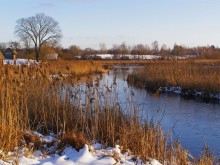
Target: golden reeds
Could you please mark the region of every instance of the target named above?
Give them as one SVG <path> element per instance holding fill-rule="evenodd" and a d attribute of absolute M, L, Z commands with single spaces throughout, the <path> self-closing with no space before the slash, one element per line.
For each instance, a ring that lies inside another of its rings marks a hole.
<path fill-rule="evenodd" d="M 219 63 L 215 63 L 214 61 L 205 61 L 198 60 L 194 61 L 176 61 L 158 62 L 150 63 L 143 69 L 135 73 L 129 78 L 134 80 L 134 84 L 141 84 L 150 89 L 155 90 L 155 91 L 161 87 L 179 86 L 184 90 L 194 90 L 202 92 L 220 92 L 220 76 L 219 78 L 220 71 L 220 67 Z"/>

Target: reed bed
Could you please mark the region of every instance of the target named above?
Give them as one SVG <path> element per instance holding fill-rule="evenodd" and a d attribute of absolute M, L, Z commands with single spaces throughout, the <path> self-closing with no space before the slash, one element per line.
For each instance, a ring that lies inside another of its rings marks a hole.
<path fill-rule="evenodd" d="M 46 65 L 46 71 L 50 74 L 66 74 L 76 76 L 81 76 L 90 74 L 95 73 L 101 73 L 105 72 L 105 70 L 103 64 L 98 62 L 94 62 L 91 60 L 49 60 L 51 61 L 47 61 L 43 62 L 44 66 Z"/>
<path fill-rule="evenodd" d="M 51 80 L 47 72 L 48 64 L 42 65 L 21 66 L 5 65 L 1 66 L 0 73 L 0 140 L 0 149 L 6 152 L 14 149 L 15 147 L 25 145 L 22 141 L 26 140 L 26 143 L 33 142 L 36 149 L 41 147 L 40 140 L 26 133 L 29 131 L 37 131 L 44 134 L 52 132 L 56 134 L 60 141 L 59 147 L 61 148 L 67 144 L 69 144 L 79 149 L 84 144 L 95 140 L 107 146 L 112 146 L 120 144 L 122 152 L 127 152 L 141 157 L 143 161 L 153 158 L 157 159 L 164 164 L 187 164 L 190 162 L 187 151 L 181 148 L 180 144 L 173 142 L 168 144 L 168 139 L 171 138 L 169 134 L 164 134 L 159 124 L 155 125 L 151 122 L 144 121 L 135 106 L 129 106 L 129 109 L 124 109 L 117 103 L 117 99 L 116 90 L 117 92 L 116 82 L 100 87 L 99 81 L 102 77 L 101 75 L 94 81 L 88 76 L 85 90 L 79 86 L 70 82 L 66 84 L 60 79 Z M 201 160 L 192 162 L 193 163 L 202 165 L 211 161 L 209 156 L 206 152 L 201 158 Z"/>
<path fill-rule="evenodd" d="M 220 66 L 219 61 L 196 60 L 194 61 L 178 61 L 156 62 L 147 64 L 145 68 L 135 73 L 129 77 L 130 82 L 135 83 L 133 84 L 141 85 L 149 89 L 156 91 L 161 87 L 180 87 L 184 90 L 194 90 L 202 92 L 213 93 L 220 93 Z"/>

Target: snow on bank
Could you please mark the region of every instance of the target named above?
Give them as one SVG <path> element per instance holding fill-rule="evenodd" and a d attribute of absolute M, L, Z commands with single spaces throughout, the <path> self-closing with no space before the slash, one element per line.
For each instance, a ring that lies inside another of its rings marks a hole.
<path fill-rule="evenodd" d="M 90 165 L 99 165 L 97 164 L 104 165 L 108 165 L 119 164 L 117 165 L 123 164 L 127 165 L 140 164 L 144 164 L 139 160 L 137 159 L 136 161 L 132 160 L 132 157 L 125 154 L 115 153 L 118 154 L 118 161 L 117 161 L 112 157 L 116 157 L 117 156 L 113 156 L 115 151 L 115 148 L 111 149 L 106 149 L 96 150 L 92 152 L 89 151 L 89 146 L 85 144 L 85 147 L 79 151 L 79 152 L 74 149 L 70 147 L 66 147 L 62 153 L 61 155 L 55 154 L 56 155 L 44 157 L 42 153 L 39 151 L 34 152 L 33 156 L 32 158 L 28 158 L 24 156 L 20 157 L 18 161 L 21 164 L 32 164 L 53 165 L 76 165 L 80 164 L 85 165 L 83 164 Z M 157 160 L 153 159 L 146 163 L 146 165 L 161 165 Z"/>
<path fill-rule="evenodd" d="M 132 157 L 126 155 L 120 154 L 119 154 L 118 158 L 118 162 L 113 158 L 114 148 L 112 149 L 108 149 L 96 150 L 92 152 L 89 151 L 89 146 L 85 144 L 85 147 L 79 151 L 79 152 L 74 149 L 70 147 L 66 147 L 62 153 L 61 155 L 56 154 L 52 156 L 50 156 L 44 157 L 42 153 L 39 151 L 34 152 L 33 156 L 32 158 L 28 158 L 24 156 L 21 156 L 18 161 L 21 164 L 32 164 L 53 165 L 74 165 L 78 164 L 85 165 L 99 165 L 97 164 L 104 165 L 111 165 L 116 164 L 120 165 L 120 164 L 124 165 L 143 164 L 140 160 L 134 161 L 133 162 Z M 146 165 L 161 165 L 157 160 L 153 159 L 146 163 Z"/>
<path fill-rule="evenodd" d="M 180 87 L 161 87 L 160 90 L 160 92 L 165 93 L 172 93 L 185 96 L 192 97 L 197 97 L 209 100 L 219 100 L 220 102 L 220 93 L 212 93 L 202 92 L 195 90 L 184 90 Z"/>
<path fill-rule="evenodd" d="M 10 152 L 11 157 L 7 161 L 0 160 L 0 165 L 18 164 L 27 165 L 41 164 L 44 165 L 100 165 L 114 165 L 112 164 L 121 165 L 135 165 L 133 164 L 141 165 L 145 164 L 139 159 L 134 159 L 134 157 L 128 153 L 121 154 L 120 150 L 120 146 L 116 144 L 115 148 L 105 148 L 100 144 L 97 143 L 92 145 L 85 145 L 83 149 L 78 152 L 73 148 L 68 146 L 58 155 L 58 151 L 52 152 L 57 146 L 49 147 L 47 148 L 47 152 L 38 150 L 34 152 L 32 152 L 27 148 L 24 147 L 19 149 L 17 148 L 12 152 Z M 50 142 L 54 140 L 53 135 L 48 136 L 46 137 L 36 132 L 33 133 L 38 136 L 42 141 L 47 140 L 45 141 Z M 150 159 L 145 165 L 163 165 L 154 159 Z M 29 151 L 29 154 L 26 152 Z M 54 143 L 55 145 L 58 143 Z M 52 153 L 54 154 L 47 154 Z"/>
<path fill-rule="evenodd" d="M 8 59 L 4 59 L 6 60 L 3 60 L 3 64 L 11 64 L 22 65 L 26 65 L 37 64 L 36 60 L 21 59 L 12 60 Z"/>

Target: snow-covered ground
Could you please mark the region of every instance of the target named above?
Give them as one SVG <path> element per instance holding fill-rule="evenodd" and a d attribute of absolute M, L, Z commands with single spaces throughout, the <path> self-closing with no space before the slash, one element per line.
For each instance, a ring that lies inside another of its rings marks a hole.
<path fill-rule="evenodd" d="M 98 55 L 93 55 L 90 57 L 95 57 L 95 56 L 97 57 L 101 57 L 101 59 L 138 59 L 147 60 L 158 59 L 162 56 L 154 55 L 134 55 L 128 54 L 124 55 L 120 55 L 104 54 L 96 54 Z"/>
<path fill-rule="evenodd" d="M 102 58 L 103 59 L 124 59 L 122 58 L 127 59 L 141 59 L 146 60 L 157 59 L 161 57 L 157 55 L 132 55 L 128 54 L 124 55 L 116 55 L 116 56 L 109 54 L 98 54 L 95 56 L 98 56 Z"/>
<path fill-rule="evenodd" d="M 176 94 L 181 95 L 192 97 L 198 97 L 206 99 L 216 100 L 220 100 L 220 93 L 212 93 L 204 92 L 193 90 L 187 90 L 183 91 L 181 87 L 161 87 L 160 90 L 160 92 L 167 93 L 172 93 Z"/>
<path fill-rule="evenodd" d="M 92 58 L 96 59 L 98 57 L 101 59 L 128 59 L 132 60 L 130 59 L 143 60 L 154 60 L 163 58 L 165 57 L 163 57 L 159 55 L 130 55 L 132 54 L 121 55 L 105 54 L 98 54 L 94 55 L 88 55 L 87 58 L 91 58 L 92 60 Z M 171 55 L 165 58 L 167 59 L 185 59 L 194 58 L 197 56 L 195 55 L 187 55 L 175 56 Z M 82 56 L 76 56 L 77 59 L 81 59 Z"/>
<path fill-rule="evenodd" d="M 96 59 L 94 58 L 99 57 L 101 59 L 131 59 L 129 60 L 133 59 L 148 60 L 157 59 L 161 58 L 161 56 L 155 55 L 129 55 L 131 54 L 124 55 L 120 55 L 104 54 L 98 54 L 94 55 L 88 55 L 87 57 L 92 59 L 92 58 Z M 81 59 L 81 56 L 76 56 L 77 59 Z"/>
<path fill-rule="evenodd" d="M 36 60 L 21 59 L 12 60 L 10 59 L 5 59 L 4 61 L 3 59 L 3 64 L 9 64 L 24 65 L 29 65 L 37 63 Z"/>
<path fill-rule="evenodd" d="M 68 146 L 59 154 L 56 146 L 58 144 L 54 142 L 54 146 L 46 148 L 46 144 L 44 150 L 45 151 L 36 150 L 38 151 L 31 152 L 31 149 L 26 147 L 20 148 L 15 148 L 13 152 L 8 153 L 8 155 L 5 155 L 3 157 L 8 159 L 4 160 L 0 159 L 0 164 L 3 165 L 15 164 L 28 165 L 34 165 L 38 164 L 47 165 L 114 165 L 112 164 L 121 165 L 145 165 L 140 159 L 131 155 L 127 151 L 127 153 L 122 154 L 120 150 L 120 146 L 116 145 L 114 148 L 108 147 L 110 148 L 105 148 L 100 144 L 97 143 L 92 145 L 85 145 L 81 150 L 77 151 L 73 148 Z M 47 142 L 58 141 L 57 139 L 52 136 L 44 136 L 40 134 L 35 132 L 36 136 L 40 137 L 41 141 Z M 162 165 L 158 161 L 154 159 L 150 159 L 149 161 L 145 163 L 147 165 Z M 0 155 L 3 155 L 1 152 L 0 150 Z M 34 144 L 29 144 L 30 146 Z"/>

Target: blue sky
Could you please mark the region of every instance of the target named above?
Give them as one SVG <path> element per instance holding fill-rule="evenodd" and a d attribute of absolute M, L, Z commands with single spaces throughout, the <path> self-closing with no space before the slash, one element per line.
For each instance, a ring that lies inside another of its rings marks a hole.
<path fill-rule="evenodd" d="M 101 42 L 105 43 L 108 48 L 112 47 L 113 44 L 119 44 L 124 41 L 130 45 L 142 43 L 151 45 L 153 41 L 157 40 L 161 46 L 164 42 L 169 47 L 173 47 L 174 43 L 180 44 L 186 46 L 202 46 L 213 45 L 220 47 L 220 0 L 18 0 L 2 0 L 1 4 L 0 15 L 1 24 L 0 31 L 0 42 L 5 42 L 18 40 L 14 34 L 14 30 L 16 25 L 16 20 L 34 15 L 38 13 L 44 13 L 58 21 L 63 34 L 63 37 L 61 43 L 64 48 L 74 44 L 78 45 L 82 48 L 90 47 L 98 49 Z"/>

